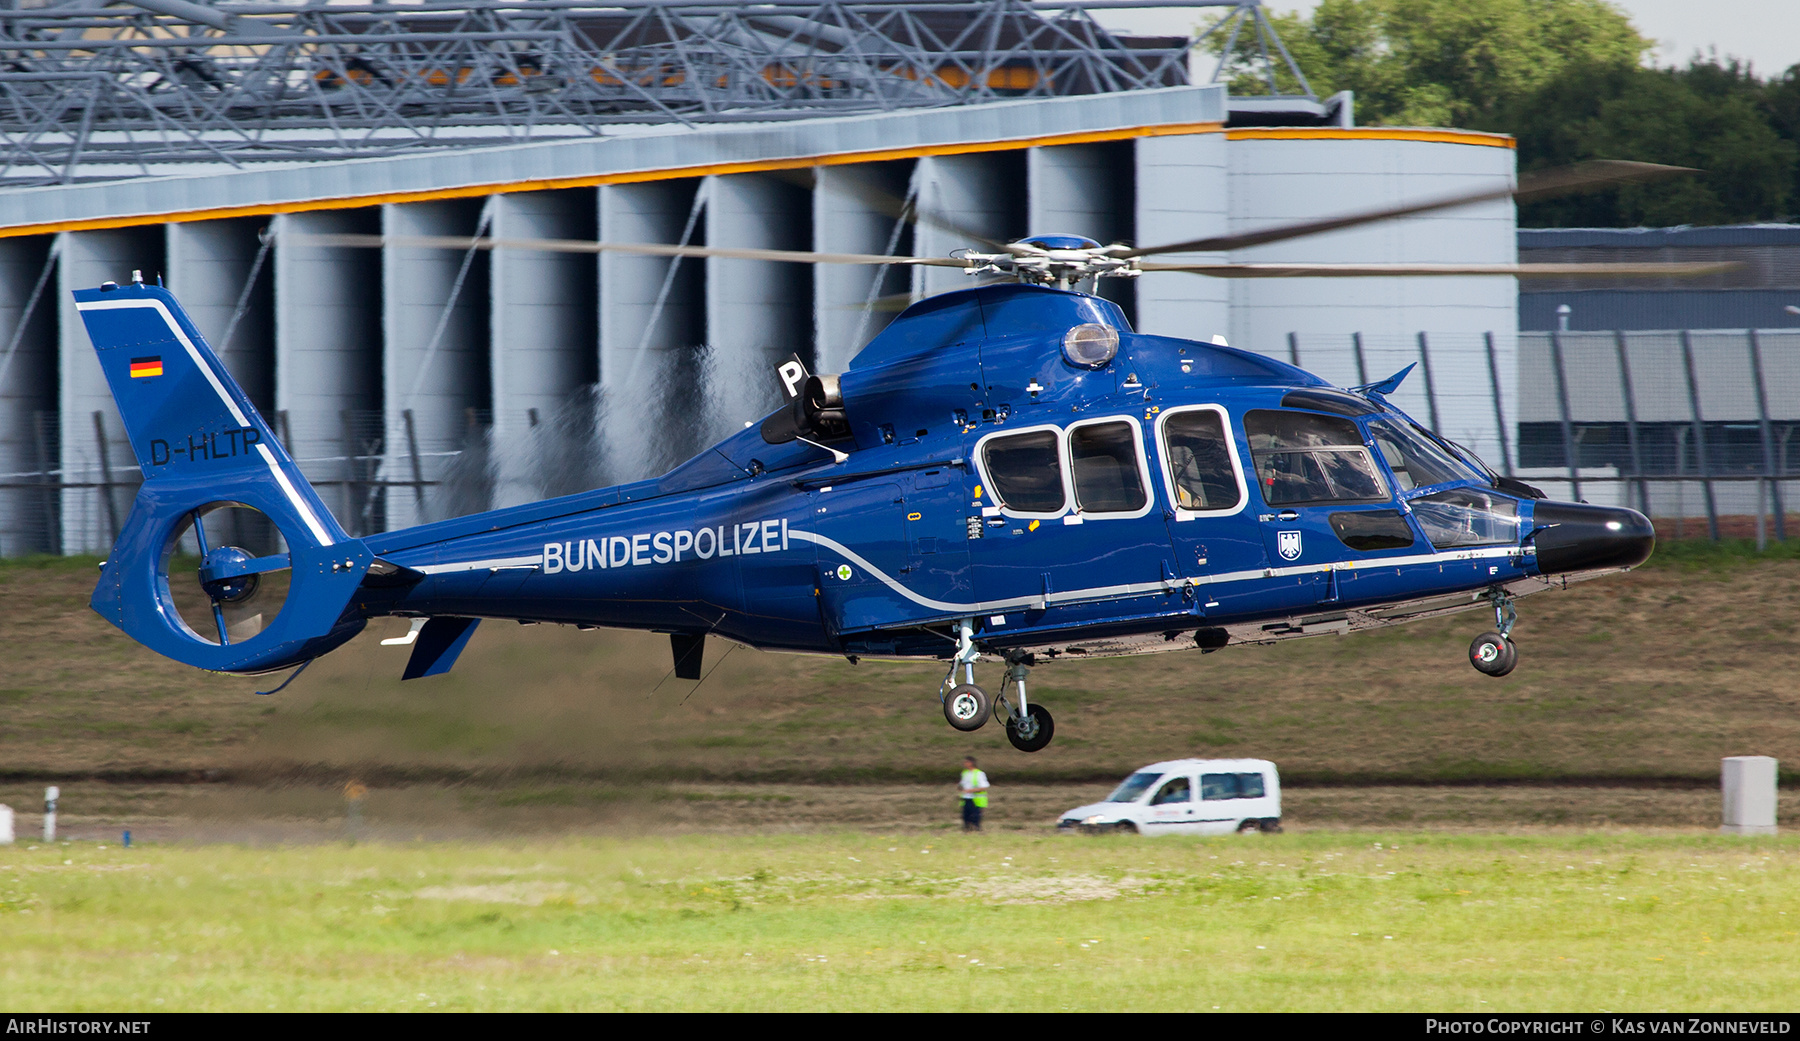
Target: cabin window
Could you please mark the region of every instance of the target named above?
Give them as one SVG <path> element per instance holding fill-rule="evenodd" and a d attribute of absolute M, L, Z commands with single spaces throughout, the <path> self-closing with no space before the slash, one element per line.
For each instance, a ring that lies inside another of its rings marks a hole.
<path fill-rule="evenodd" d="M 1366 551 L 1405 548 L 1413 545 L 1415 537 L 1412 529 L 1397 510 L 1365 510 L 1354 512 L 1337 512 L 1330 514 L 1329 523 L 1341 541 L 1352 550 Z"/>
<path fill-rule="evenodd" d="M 1263 775 L 1258 772 L 1241 773 L 1209 773 L 1201 776 L 1202 800 L 1211 801 L 1245 798 L 1262 798 L 1266 793 Z"/>
<path fill-rule="evenodd" d="M 1254 410 L 1245 415 L 1245 427 L 1264 500 L 1271 506 L 1347 501 L 1380 501 L 1389 498 L 1355 424 L 1348 419 L 1311 413 L 1273 410 Z"/>
<path fill-rule="evenodd" d="M 1188 777 L 1176 777 L 1165 783 L 1152 800 L 1152 805 L 1161 805 L 1175 803 L 1183 803 L 1192 801 L 1191 782 Z"/>
<path fill-rule="evenodd" d="M 1470 488 L 1460 488 L 1419 497 L 1411 501 L 1411 508 L 1428 540 L 1438 549 L 1491 544 L 1514 543 L 1518 537 L 1518 503 L 1513 499 Z"/>
<path fill-rule="evenodd" d="M 1133 512 L 1141 510 L 1148 505 L 1134 423 L 1129 420 L 1088 424 L 1071 429 L 1068 436 L 1074 488 L 1078 508 L 1087 512 Z"/>
<path fill-rule="evenodd" d="M 1233 509 L 1240 505 L 1242 496 L 1229 449 L 1223 416 L 1213 410 L 1196 410 L 1171 415 L 1163 424 L 1164 451 L 1171 471 L 1177 507 L 1185 510 L 1202 511 Z"/>
<path fill-rule="evenodd" d="M 1403 424 L 1386 420 L 1377 420 L 1369 424 L 1370 434 L 1392 472 L 1401 491 L 1438 484 L 1465 481 L 1484 481 L 1481 475 L 1457 460 L 1427 437 Z"/>
<path fill-rule="evenodd" d="M 989 439 L 982 447 L 982 462 L 994 495 L 1002 505 L 1015 512 L 1052 514 L 1063 510 L 1066 500 L 1057 431 L 1041 430 Z"/>

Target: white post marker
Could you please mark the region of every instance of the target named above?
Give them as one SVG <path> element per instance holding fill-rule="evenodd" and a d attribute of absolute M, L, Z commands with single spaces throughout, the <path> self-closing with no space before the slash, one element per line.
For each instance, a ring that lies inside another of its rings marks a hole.
<path fill-rule="evenodd" d="M 8 806 L 0 803 L 0 845 L 9 845 L 15 841 L 14 830 L 14 811 Z"/>
<path fill-rule="evenodd" d="M 1777 759 L 1765 756 L 1738 756 L 1723 758 L 1722 765 L 1723 822 L 1720 831 L 1726 834 L 1751 835 L 1772 835 L 1776 833 L 1777 777 Z"/>
<path fill-rule="evenodd" d="M 58 786 L 48 786 L 45 793 L 45 807 L 43 829 L 43 842 L 50 843 L 55 841 L 57 803 L 60 793 Z"/>

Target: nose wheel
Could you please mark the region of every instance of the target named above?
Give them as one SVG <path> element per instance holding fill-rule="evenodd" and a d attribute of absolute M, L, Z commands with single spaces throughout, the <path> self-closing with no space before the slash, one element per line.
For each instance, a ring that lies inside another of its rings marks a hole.
<path fill-rule="evenodd" d="M 1516 646 L 1509 636 L 1517 615 L 1511 597 L 1500 588 L 1491 589 L 1487 597 L 1493 602 L 1496 625 L 1495 631 L 1479 634 L 1472 642 L 1469 649 L 1469 659 L 1472 666 L 1484 675 L 1502 677 L 1513 671 L 1518 659 Z"/>
<path fill-rule="evenodd" d="M 1469 651 L 1470 661 L 1474 668 L 1486 675 L 1500 677 L 1509 674 L 1517 665 L 1517 650 L 1511 640 L 1497 632 L 1479 634 L 1472 642 Z"/>

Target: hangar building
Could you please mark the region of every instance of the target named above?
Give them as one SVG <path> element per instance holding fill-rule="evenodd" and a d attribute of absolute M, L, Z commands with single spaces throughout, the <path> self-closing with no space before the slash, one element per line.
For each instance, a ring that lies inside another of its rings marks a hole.
<path fill-rule="evenodd" d="M 325 6 L 140 0 L 99 10 L 70 2 L 0 14 L 0 47 L 19 72 L 1 75 L 0 304 L 0 554 L 104 552 L 130 504 L 137 470 L 69 293 L 137 272 L 170 285 L 353 534 L 657 473 L 775 405 L 772 363 L 796 352 L 821 371 L 836 371 L 910 299 L 966 284 L 956 270 L 815 266 L 535 248 L 422 247 L 416 236 L 747 246 L 942 256 L 977 234 L 1003 240 L 1055 230 L 1144 245 L 1507 185 L 1515 172 L 1511 139 L 1457 130 L 1354 127 L 1349 99 L 1273 90 L 1300 75 L 1275 40 L 1267 96 L 1232 96 L 1224 85 L 1268 26 L 1256 1 L 1176 4 L 1214 21 L 1210 83 L 1195 39 L 1124 37 L 1101 28 L 1107 3 L 778 2 L 746 7 L 673 0 L 499 0 L 485 4 Z M 1338 383 L 1370 382 L 1423 358 L 1400 403 L 1500 465 L 1515 390 L 1517 290 L 1511 277 L 1230 280 L 1156 272 L 1109 288 L 1141 330 L 1229 342 L 1303 364 Z M 1502 201 L 1195 260 L 1512 263 L 1515 257 L 1514 207 Z"/>

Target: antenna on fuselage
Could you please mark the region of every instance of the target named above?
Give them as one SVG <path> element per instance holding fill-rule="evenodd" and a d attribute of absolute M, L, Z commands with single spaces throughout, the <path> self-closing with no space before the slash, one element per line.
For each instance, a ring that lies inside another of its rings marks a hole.
<path fill-rule="evenodd" d="M 794 439 L 821 449 L 829 453 L 832 457 L 835 464 L 843 464 L 849 460 L 848 454 L 811 440 L 805 437 L 795 434 Z"/>

